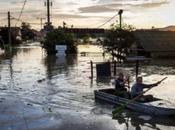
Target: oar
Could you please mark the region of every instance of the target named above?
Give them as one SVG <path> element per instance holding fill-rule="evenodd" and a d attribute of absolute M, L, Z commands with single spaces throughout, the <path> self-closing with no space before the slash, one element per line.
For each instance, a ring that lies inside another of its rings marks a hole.
<path fill-rule="evenodd" d="M 149 90 L 153 88 L 154 87 L 150 87 L 150 88 L 145 91 L 144 91 L 137 96 L 131 100 L 130 100 L 121 106 L 116 108 L 116 109 L 112 111 L 113 117 L 114 118 L 118 116 L 120 112 L 121 113 L 127 105 L 133 102 L 139 98 L 144 94 L 149 91 Z M 166 77 L 164 78 L 157 83 L 159 84 L 165 80 L 166 79 L 168 78 Z"/>

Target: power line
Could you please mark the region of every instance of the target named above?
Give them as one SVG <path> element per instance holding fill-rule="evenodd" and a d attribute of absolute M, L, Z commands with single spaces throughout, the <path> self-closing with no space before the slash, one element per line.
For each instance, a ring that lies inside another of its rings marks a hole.
<path fill-rule="evenodd" d="M 36 25 L 40 25 L 40 23 L 27 23 L 29 24 Z"/>
<path fill-rule="evenodd" d="M 15 25 L 15 27 L 20 20 L 23 13 L 23 11 L 27 2 L 27 0 L 24 0 L 24 2 L 19 16 L 17 21 Z"/>
<path fill-rule="evenodd" d="M 7 18 L 2 18 L 1 20 L 0 18 L 0 22 L 3 21 L 7 20 Z"/>
<path fill-rule="evenodd" d="M 118 13 L 116 14 L 105 22 L 96 28 L 100 28 L 105 25 L 113 19 L 118 15 Z"/>
<path fill-rule="evenodd" d="M 22 23 L 23 21 L 19 19 L 12 16 L 11 15 L 12 20 L 15 20 Z"/>
<path fill-rule="evenodd" d="M 25 22 L 21 20 L 19 20 L 16 18 L 12 16 L 11 17 L 12 19 L 17 20 L 22 23 L 25 23 L 35 25 L 40 25 L 40 23 L 33 23 Z"/>

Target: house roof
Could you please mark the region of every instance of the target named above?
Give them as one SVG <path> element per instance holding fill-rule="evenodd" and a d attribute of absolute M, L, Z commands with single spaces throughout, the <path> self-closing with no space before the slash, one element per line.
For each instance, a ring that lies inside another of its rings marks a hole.
<path fill-rule="evenodd" d="M 141 45 L 145 51 L 152 52 L 166 52 L 175 51 L 175 32 L 171 31 L 166 31 L 150 30 L 136 30 L 138 31 L 134 31 L 134 34 L 139 43 L 139 45 Z"/>

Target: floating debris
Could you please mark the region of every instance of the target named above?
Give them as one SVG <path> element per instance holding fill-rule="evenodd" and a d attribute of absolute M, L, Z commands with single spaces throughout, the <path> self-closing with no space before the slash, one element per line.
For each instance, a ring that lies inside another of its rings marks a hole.
<path fill-rule="evenodd" d="M 47 79 L 41 79 L 36 82 L 40 83 L 46 80 Z"/>
<path fill-rule="evenodd" d="M 28 103 L 26 104 L 29 106 L 34 106 L 32 104 Z"/>

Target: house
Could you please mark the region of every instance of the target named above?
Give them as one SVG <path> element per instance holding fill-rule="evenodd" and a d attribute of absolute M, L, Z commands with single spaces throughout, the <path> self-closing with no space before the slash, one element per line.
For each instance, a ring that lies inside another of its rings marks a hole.
<path fill-rule="evenodd" d="M 131 50 L 135 50 L 136 53 L 136 50 L 138 55 L 143 55 L 149 57 L 175 57 L 175 32 L 173 31 L 168 31 L 150 30 L 137 30 L 133 32 L 135 36 L 137 41 L 135 45 L 134 43 Z"/>

